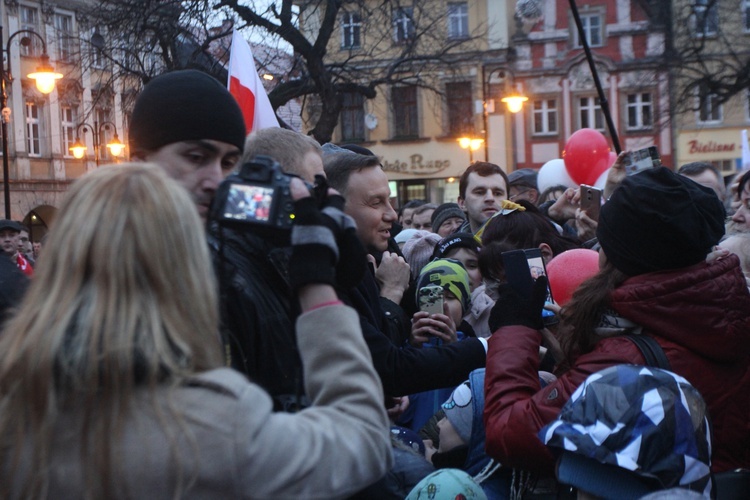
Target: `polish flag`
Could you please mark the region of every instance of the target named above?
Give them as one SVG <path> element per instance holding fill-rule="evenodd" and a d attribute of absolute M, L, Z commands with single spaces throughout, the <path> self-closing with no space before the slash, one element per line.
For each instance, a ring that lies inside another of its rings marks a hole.
<path fill-rule="evenodd" d="M 243 114 L 248 135 L 253 131 L 271 127 L 279 127 L 279 124 L 257 71 L 250 46 L 237 30 L 233 30 L 229 67 L 228 89 L 238 102 Z"/>

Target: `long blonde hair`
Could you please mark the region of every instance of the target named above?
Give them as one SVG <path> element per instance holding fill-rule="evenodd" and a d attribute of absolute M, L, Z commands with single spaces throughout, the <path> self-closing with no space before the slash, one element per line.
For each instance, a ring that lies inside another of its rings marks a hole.
<path fill-rule="evenodd" d="M 189 195 L 156 166 L 142 163 L 105 166 L 75 182 L 59 212 L 50 233 L 47 249 L 35 272 L 34 279 L 15 317 L 8 323 L 0 337 L 0 462 L 0 497 L 4 497 L 22 463 L 32 464 L 25 477 L 23 497 L 47 496 L 50 443 L 58 417 L 68 407 L 80 411 L 81 446 L 87 496 L 96 497 L 114 487 L 116 462 L 113 458 L 117 432 L 121 430 L 137 388 L 176 384 L 192 373 L 208 370 L 221 364 L 216 288 L 201 223 Z"/>

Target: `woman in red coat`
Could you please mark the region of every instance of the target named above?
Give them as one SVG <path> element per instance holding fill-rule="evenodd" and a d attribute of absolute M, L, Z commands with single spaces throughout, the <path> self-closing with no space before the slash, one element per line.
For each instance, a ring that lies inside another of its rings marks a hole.
<path fill-rule="evenodd" d="M 563 312 L 559 336 L 566 358 L 555 382 L 540 389 L 538 373 L 541 319 L 539 313 L 542 304 L 519 296 L 505 285 L 489 322 L 495 331 L 489 342 L 485 383 L 486 401 L 484 414 L 488 454 L 505 465 L 551 475 L 554 458 L 537 436 L 539 430 L 555 418 L 572 393 L 590 374 L 616 364 L 646 364 L 643 355 L 624 334 L 646 335 L 656 340 L 662 348 L 674 372 L 683 376 L 700 391 L 709 406 L 714 435 L 713 472 L 750 467 L 750 297 L 737 257 L 731 254 L 708 264 L 706 257 L 724 233 L 724 208 L 713 192 L 662 167 L 628 177 L 602 208 L 597 234 L 601 245 L 599 273 L 581 286 Z"/>

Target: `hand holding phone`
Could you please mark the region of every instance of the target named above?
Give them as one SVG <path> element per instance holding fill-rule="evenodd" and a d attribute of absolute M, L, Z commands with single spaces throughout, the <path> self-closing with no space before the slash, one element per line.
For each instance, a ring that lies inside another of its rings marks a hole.
<path fill-rule="evenodd" d="M 539 248 L 521 250 L 515 250 L 502 253 L 506 279 L 509 285 L 523 298 L 530 301 L 536 292 L 536 284 L 542 276 L 545 284 L 544 299 L 540 307 L 540 316 L 544 324 L 553 324 L 557 322 L 557 318 L 552 311 L 543 309 L 544 302 L 553 303 L 553 298 L 546 277 L 546 268 Z"/>
<path fill-rule="evenodd" d="M 650 147 L 630 152 L 625 159 L 624 166 L 627 175 L 632 175 L 644 170 L 661 166 L 661 161 L 656 146 L 652 146 Z"/>
<path fill-rule="evenodd" d="M 588 185 L 582 184 L 580 187 L 580 206 L 581 210 L 585 211 L 587 216 L 593 220 L 598 222 L 601 205 L 602 194 L 602 190 Z"/>

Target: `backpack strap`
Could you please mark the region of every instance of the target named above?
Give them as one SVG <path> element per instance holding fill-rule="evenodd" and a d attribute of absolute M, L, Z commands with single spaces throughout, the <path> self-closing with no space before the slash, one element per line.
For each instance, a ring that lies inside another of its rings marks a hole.
<path fill-rule="evenodd" d="M 646 365 L 648 366 L 660 368 L 667 370 L 671 370 L 671 366 L 662 348 L 655 339 L 646 335 L 625 335 L 624 337 L 634 343 L 645 359 Z"/>

